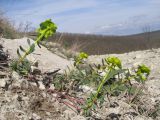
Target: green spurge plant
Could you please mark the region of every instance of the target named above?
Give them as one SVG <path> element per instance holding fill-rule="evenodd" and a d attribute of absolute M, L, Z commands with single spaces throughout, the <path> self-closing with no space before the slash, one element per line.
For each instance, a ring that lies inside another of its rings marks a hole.
<path fill-rule="evenodd" d="M 142 82 L 143 83 L 147 78 L 150 73 L 150 70 L 147 66 L 143 65 L 139 65 L 137 71 L 136 72 L 136 76 L 135 76 L 137 81 L 140 82 Z"/>
<path fill-rule="evenodd" d="M 19 50 L 18 48 L 17 53 L 18 54 L 20 58 L 18 62 L 19 63 L 20 63 L 25 59 L 27 55 L 31 54 L 33 51 L 34 53 L 35 47 L 37 44 L 40 48 L 40 42 L 45 39 L 46 39 L 51 36 L 56 32 L 57 26 L 50 20 L 52 19 L 49 19 L 45 21 L 40 24 L 40 28 L 37 29 L 38 36 L 34 43 L 32 44 L 31 45 L 28 39 L 29 48 L 26 50 L 21 46 L 20 45 L 20 50 L 25 53 L 24 54 L 23 56 L 20 55 Z"/>
<path fill-rule="evenodd" d="M 37 38 L 33 44 L 31 44 L 29 39 L 27 40 L 29 47 L 27 50 L 25 49 L 21 46 L 20 45 L 18 50 L 17 48 L 17 53 L 19 57 L 18 61 L 12 63 L 11 66 L 13 70 L 20 71 L 17 69 L 22 68 L 26 68 L 22 66 L 27 65 L 23 63 L 25 62 L 23 61 L 26 61 L 26 56 L 34 52 L 36 44 L 37 45 L 40 47 L 41 47 L 40 44 L 40 42 L 44 40 L 45 39 L 46 39 L 51 36 L 56 32 L 57 26 L 56 27 L 55 23 L 52 22 L 51 19 L 49 19 L 41 23 L 39 28 L 37 30 L 38 35 Z M 22 56 L 20 53 L 21 50 L 24 54 Z"/>
<path fill-rule="evenodd" d="M 88 56 L 86 53 L 82 52 L 80 53 L 76 56 L 74 58 L 74 64 L 73 62 L 74 68 L 72 69 L 71 70 L 68 66 L 68 73 L 67 71 L 63 74 L 57 75 L 54 80 L 53 83 L 54 84 L 56 89 L 60 91 L 64 91 L 67 87 L 68 88 L 71 90 L 78 88 L 80 84 L 81 85 L 88 84 L 90 80 L 88 79 L 92 78 L 92 77 L 88 70 L 81 68 L 82 63 L 83 64 L 83 66 L 84 64 L 86 69 L 86 64 L 85 60 L 89 57 Z"/>
<path fill-rule="evenodd" d="M 77 83 L 75 84 L 74 84 L 76 89 L 75 90 L 81 85 L 91 85 L 95 87 L 96 87 L 96 91 L 91 93 L 87 100 L 86 100 L 85 104 L 83 104 L 81 108 L 82 108 L 85 115 L 89 115 L 91 112 L 91 110 L 95 110 L 99 106 L 101 107 L 103 104 L 105 96 L 106 94 L 109 101 L 110 103 L 110 96 L 117 96 L 122 93 L 125 93 L 125 96 L 130 99 L 127 99 L 129 103 L 132 103 L 135 98 L 135 97 L 141 89 L 140 87 L 136 87 L 132 85 L 132 81 L 137 81 L 140 85 L 144 83 L 150 73 L 150 69 L 147 66 L 143 65 L 139 65 L 137 69 L 132 71 L 131 72 L 128 68 L 124 69 L 122 66 L 121 60 L 119 58 L 115 57 L 109 57 L 105 59 L 102 59 L 102 64 L 89 64 L 85 61 L 88 57 L 89 56 L 85 53 L 80 53 L 79 55 L 74 58 L 74 64 L 75 68 L 72 70 L 68 70 L 70 71 L 68 74 L 64 75 L 60 81 L 54 80 L 55 82 L 55 86 L 61 85 L 60 86 L 60 88 L 64 90 L 69 86 L 69 88 L 73 90 L 73 86 L 71 87 L 70 88 L 70 83 Z"/>
<path fill-rule="evenodd" d="M 104 94 L 103 96 L 104 91 L 101 90 L 103 89 L 105 82 L 106 84 L 106 81 L 112 78 L 116 75 L 122 72 L 123 72 L 125 71 L 121 69 L 122 65 L 121 67 L 121 61 L 116 57 L 109 57 L 105 59 L 105 61 L 107 64 L 108 65 L 104 66 L 101 68 L 99 68 L 105 70 L 102 72 L 105 72 L 105 75 L 103 76 L 101 81 L 97 89 L 96 93 L 93 94 L 92 92 L 91 95 L 89 99 L 87 100 L 86 105 L 84 108 L 85 115 L 86 113 L 87 115 L 89 111 L 87 111 L 93 107 L 95 108 L 98 98 L 102 104 L 102 102 L 104 98 Z"/>
<path fill-rule="evenodd" d="M 82 52 L 79 54 L 79 55 L 74 57 L 74 66 L 78 68 L 78 67 L 80 64 L 84 64 L 84 60 L 88 58 L 88 55 L 86 53 Z"/>
<path fill-rule="evenodd" d="M 102 65 L 96 68 L 100 70 L 104 73 L 101 77 L 101 81 L 100 79 L 99 84 L 95 93 L 91 93 L 90 97 L 87 99 L 86 104 L 83 108 L 85 114 L 88 115 L 90 112 L 90 110 L 94 110 L 98 104 L 98 101 L 101 106 L 104 101 L 104 98 L 105 94 L 111 94 L 122 91 L 126 91 L 127 89 L 129 97 L 131 96 L 131 90 L 132 92 L 135 88 L 132 86 L 131 81 L 131 80 L 135 80 L 139 83 L 144 83 L 150 73 L 150 69 L 147 66 L 143 65 L 139 65 L 138 69 L 132 75 L 129 70 L 130 69 L 123 69 L 122 66 L 121 61 L 116 57 L 109 57 L 102 61 Z"/>
<path fill-rule="evenodd" d="M 69 69 L 69 73 L 64 75 L 62 75 L 62 78 L 58 78 L 59 80 L 54 79 L 55 83 L 54 82 L 55 86 L 56 86 L 60 85 L 60 89 L 64 90 L 69 87 L 72 90 L 77 90 L 77 87 L 78 89 L 80 85 L 92 85 L 96 87 L 96 91 L 91 93 L 87 100 L 86 101 L 81 107 L 85 115 L 89 115 L 91 112 L 91 110 L 96 110 L 96 107 L 100 106 L 100 108 L 103 104 L 105 96 L 106 94 L 109 101 L 110 103 L 110 96 L 117 96 L 123 93 L 126 97 L 129 103 L 132 103 L 135 98 L 136 95 L 139 95 L 139 91 L 141 90 L 141 87 L 134 86 L 134 82 L 132 85 L 132 81 L 136 81 L 137 81 L 140 86 L 146 81 L 149 74 L 150 74 L 150 70 L 147 66 L 143 65 L 139 65 L 137 69 L 133 71 L 129 70 L 128 68 L 124 69 L 122 66 L 121 60 L 119 58 L 115 57 L 110 57 L 103 59 L 102 60 L 102 64 L 89 64 L 85 61 L 88 57 L 88 55 L 87 54 L 82 52 L 77 56 L 74 59 L 74 68 L 73 70 Z M 70 83 L 75 83 L 74 86 L 70 86 Z"/>

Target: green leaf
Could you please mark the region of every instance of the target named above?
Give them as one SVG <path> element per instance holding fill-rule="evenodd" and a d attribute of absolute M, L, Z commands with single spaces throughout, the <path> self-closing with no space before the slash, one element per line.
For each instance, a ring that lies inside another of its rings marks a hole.
<path fill-rule="evenodd" d="M 104 103 L 105 99 L 104 100 L 104 95 L 101 95 L 99 99 L 100 104 L 101 108 L 103 103 Z"/>
<path fill-rule="evenodd" d="M 102 61 L 102 65 L 105 66 L 105 63 L 103 58 Z"/>
<path fill-rule="evenodd" d="M 27 42 L 29 46 L 31 45 L 30 40 L 31 39 L 27 39 Z"/>
<path fill-rule="evenodd" d="M 32 53 L 33 51 L 34 53 L 35 48 L 35 44 L 33 43 L 30 47 L 28 54 Z"/>
<path fill-rule="evenodd" d="M 41 48 L 41 46 L 39 42 L 37 42 L 38 47 Z"/>
<path fill-rule="evenodd" d="M 19 49 L 17 49 L 17 54 L 20 59 L 21 55 L 19 51 Z"/>
<path fill-rule="evenodd" d="M 21 51 L 26 52 L 26 50 L 21 46 L 19 46 Z"/>
<path fill-rule="evenodd" d="M 93 110 L 96 110 L 97 105 L 95 104 L 93 104 L 92 107 Z"/>

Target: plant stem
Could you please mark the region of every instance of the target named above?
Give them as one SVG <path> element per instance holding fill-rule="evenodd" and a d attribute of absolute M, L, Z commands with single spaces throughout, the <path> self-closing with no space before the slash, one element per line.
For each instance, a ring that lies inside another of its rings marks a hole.
<path fill-rule="evenodd" d="M 45 34 L 48 29 L 46 29 L 43 35 L 42 33 L 36 40 L 36 41 L 32 44 L 37 45 L 40 40 L 42 40 L 42 38 L 43 38 Z M 30 50 L 30 47 L 29 47 L 23 56 L 19 59 L 18 64 L 22 62 L 26 57 L 28 54 Z"/>
<path fill-rule="evenodd" d="M 87 109 L 91 107 L 92 107 L 93 103 L 97 100 L 98 95 L 100 92 L 104 84 L 105 83 L 108 76 L 110 72 L 110 69 L 109 72 L 105 74 L 105 75 L 102 80 L 99 86 L 98 87 L 97 91 L 92 101 L 87 107 Z"/>

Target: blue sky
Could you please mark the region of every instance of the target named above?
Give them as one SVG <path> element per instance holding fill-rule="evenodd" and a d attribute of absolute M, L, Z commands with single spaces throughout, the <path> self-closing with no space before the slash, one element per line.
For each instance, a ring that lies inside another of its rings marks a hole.
<path fill-rule="evenodd" d="M 34 27 L 37 27 L 39 23 L 46 19 L 51 18 L 58 26 L 58 31 L 62 32 L 85 33 L 92 33 L 99 34 L 114 35 L 135 34 L 143 31 L 143 27 L 150 26 L 151 30 L 155 30 L 160 29 L 160 0 L 0 0 L 0 9 L 2 9 L 10 19 L 14 21 L 18 24 L 19 23 L 28 21 L 31 22 Z"/>

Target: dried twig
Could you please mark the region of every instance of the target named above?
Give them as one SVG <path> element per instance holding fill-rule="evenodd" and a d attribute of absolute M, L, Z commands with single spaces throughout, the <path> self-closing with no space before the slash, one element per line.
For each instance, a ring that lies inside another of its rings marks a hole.
<path fill-rule="evenodd" d="M 81 105 L 82 105 L 86 102 L 82 99 L 76 98 L 72 96 L 67 93 L 63 92 L 59 92 L 55 90 L 50 89 L 46 92 L 54 93 L 58 94 L 57 95 L 56 99 L 60 102 L 71 108 L 73 108 L 77 110 L 78 111 L 79 111 L 82 109 L 78 106 Z M 64 101 L 63 101 L 63 99 L 66 99 L 70 102 Z"/>

